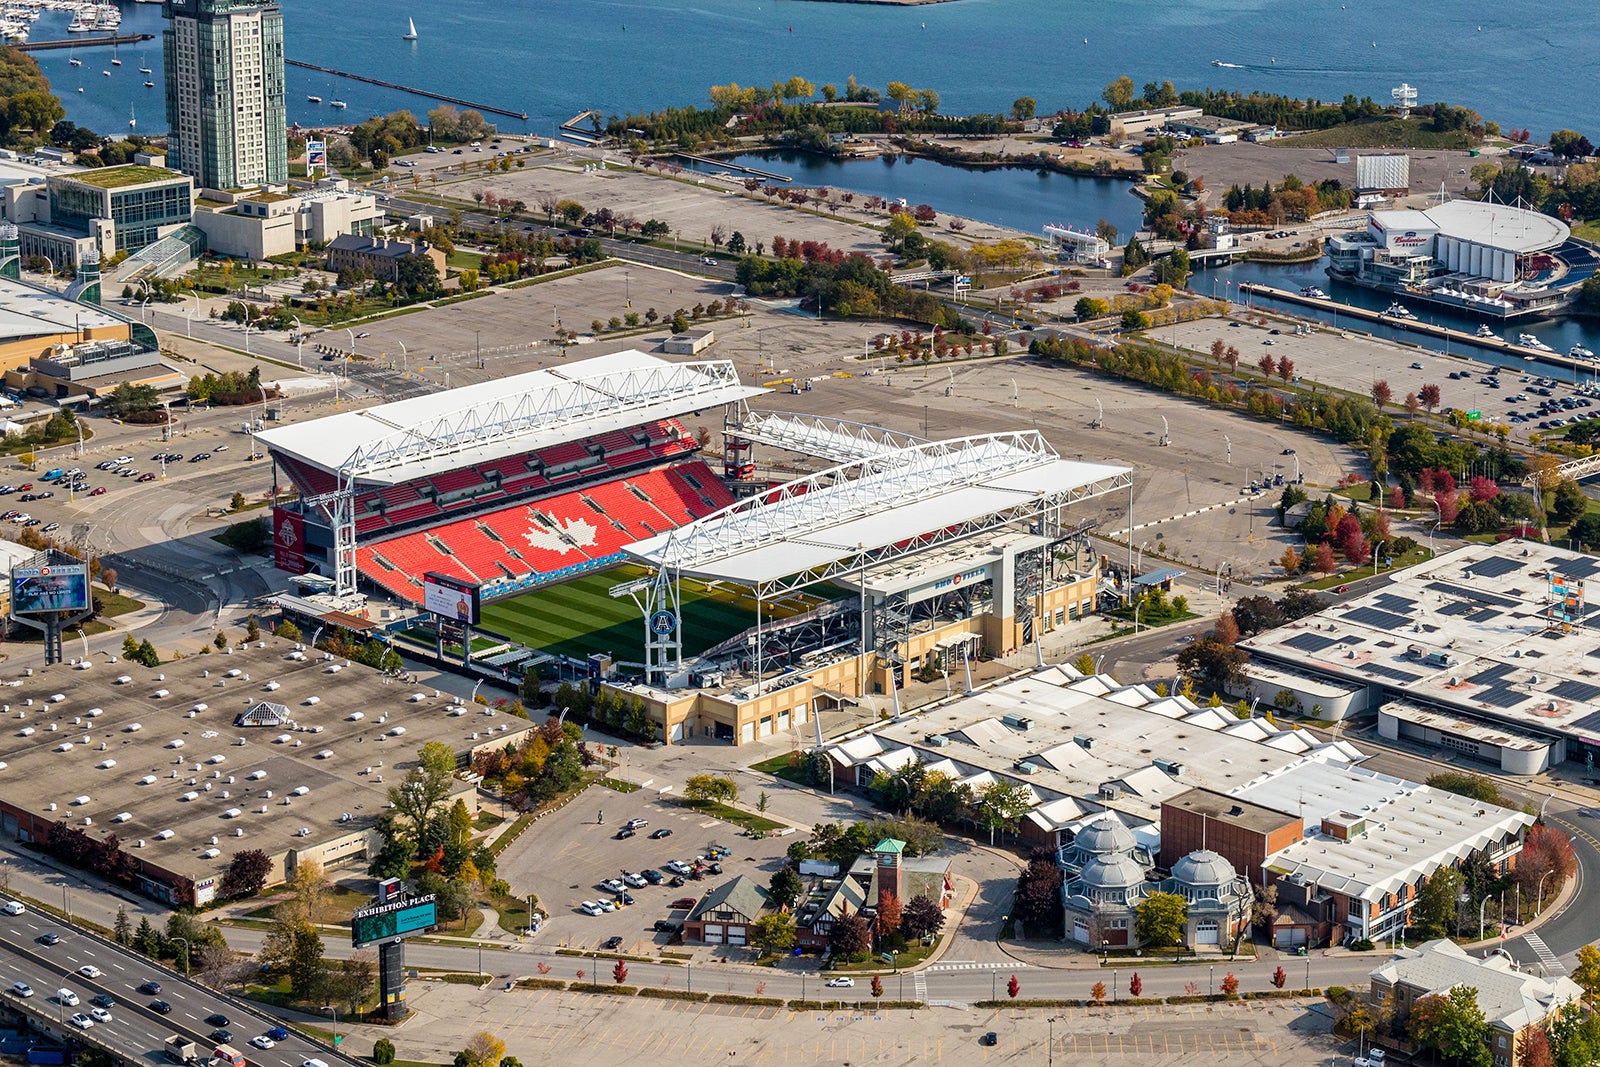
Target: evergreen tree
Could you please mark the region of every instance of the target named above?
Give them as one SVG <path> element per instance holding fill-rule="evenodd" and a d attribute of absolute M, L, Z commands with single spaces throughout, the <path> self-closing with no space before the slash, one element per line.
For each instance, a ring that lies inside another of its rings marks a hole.
<path fill-rule="evenodd" d="M 119 904 L 113 928 L 113 935 L 116 943 L 124 947 L 128 947 L 133 943 L 133 938 L 131 922 L 123 906 Z"/>

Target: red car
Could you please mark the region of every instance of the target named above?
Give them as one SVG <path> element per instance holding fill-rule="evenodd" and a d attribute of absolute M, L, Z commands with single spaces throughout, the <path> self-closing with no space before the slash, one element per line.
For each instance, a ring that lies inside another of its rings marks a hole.
<path fill-rule="evenodd" d="M 34 488 L 32 483 L 25 483 L 18 487 L 18 492 L 26 492 Z"/>
<path fill-rule="evenodd" d="M 698 902 L 698 898 L 692 897 L 684 897 L 673 901 L 670 906 L 672 909 L 692 909 Z"/>
<path fill-rule="evenodd" d="M 139 483 L 145 483 L 153 480 L 157 477 L 154 473 L 147 473 L 140 476 L 135 480 Z"/>
<path fill-rule="evenodd" d="M 104 495 L 107 491 L 105 487 L 101 486 L 102 487 L 96 487 L 89 493 L 90 497 Z"/>

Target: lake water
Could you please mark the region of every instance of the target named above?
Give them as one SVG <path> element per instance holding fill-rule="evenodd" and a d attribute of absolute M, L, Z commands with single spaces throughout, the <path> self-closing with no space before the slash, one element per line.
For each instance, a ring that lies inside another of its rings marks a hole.
<path fill-rule="evenodd" d="M 1504 125 L 1530 126 L 1538 137 L 1562 125 L 1600 134 L 1600 104 L 1582 86 L 1600 49 L 1600 24 L 1590 0 L 1551 0 L 1536 7 L 1474 0 L 1421 0 L 1403 8 L 1353 0 L 1114 0 L 1086 5 L 1047 0 L 965 0 L 915 7 L 749 0 L 416 0 L 399 7 L 362 0 L 282 0 L 289 57 L 530 113 L 530 121 L 504 120 L 503 129 L 552 133 L 556 124 L 589 107 L 608 114 L 704 102 L 713 83 L 763 84 L 795 76 L 843 85 L 848 74 L 879 88 L 892 79 L 938 90 L 946 112 L 1002 111 L 1023 94 L 1037 98 L 1041 111 L 1083 106 L 1121 73 L 1143 82 L 1170 78 L 1177 86 L 1262 91 L 1335 100 L 1352 93 L 1384 101 L 1402 80 L 1418 87 L 1423 101 L 1445 99 L 1476 108 Z M 103 131 L 125 130 L 130 103 L 140 111 L 140 128 L 162 129 L 159 35 L 148 49 L 123 50 L 124 67 L 109 68 L 100 49 L 79 49 L 84 66 L 72 69 L 65 51 L 36 54 L 75 121 Z M 435 104 L 397 92 L 290 67 L 288 77 L 291 120 L 326 123 L 409 106 L 420 114 Z M 123 3 L 123 33 L 161 33 L 160 5 Z M 66 13 L 47 11 L 34 27 L 33 40 L 66 38 Z M 305 100 L 308 94 L 350 103 L 343 115 Z M 154 67 L 156 89 L 142 89 L 139 65 Z M 408 17 L 415 20 L 420 40 L 401 41 Z"/>
<path fill-rule="evenodd" d="M 933 205 L 936 210 L 1036 233 L 1048 222 L 1092 228 L 1101 219 L 1109 220 L 1123 235 L 1131 235 L 1139 225 L 1143 204 L 1131 191 L 1132 183 L 1083 177 L 1030 168 L 996 168 L 980 170 L 947 165 L 932 160 L 890 156 L 874 160 L 837 161 L 805 153 L 758 153 L 734 157 L 723 162 L 793 177 L 795 187 L 828 187 Z M 693 168 L 707 173 L 730 168 L 692 163 Z"/>

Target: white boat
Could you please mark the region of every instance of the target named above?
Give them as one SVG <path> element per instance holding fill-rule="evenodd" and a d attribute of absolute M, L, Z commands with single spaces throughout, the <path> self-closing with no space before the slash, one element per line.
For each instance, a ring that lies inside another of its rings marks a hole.
<path fill-rule="evenodd" d="M 152 74 L 153 72 L 152 68 L 144 67 L 140 67 L 139 72 L 143 74 L 148 75 Z"/>
<path fill-rule="evenodd" d="M 1593 351 L 1585 347 L 1581 344 L 1574 344 L 1567 355 L 1572 358 L 1586 360 L 1591 360 L 1595 359 Z"/>
<path fill-rule="evenodd" d="M 1477 332 L 1477 336 L 1481 338 L 1492 338 L 1496 336 L 1493 330 L 1487 325 L 1479 325 Z"/>
<path fill-rule="evenodd" d="M 1534 335 L 1527 333 L 1519 333 L 1517 343 L 1521 346 L 1545 352 L 1550 352 L 1554 350 L 1542 342 Z"/>
<path fill-rule="evenodd" d="M 309 95 L 307 98 L 308 102 L 317 103 L 319 104 L 322 103 L 322 97 L 314 95 Z"/>
<path fill-rule="evenodd" d="M 112 72 L 108 70 L 103 70 L 102 72 L 103 76 L 110 77 Z"/>
<path fill-rule="evenodd" d="M 1301 295 L 1307 297 L 1317 299 L 1327 299 L 1327 294 L 1319 288 L 1315 287 L 1306 287 L 1301 289 Z"/>
<path fill-rule="evenodd" d="M 413 41 L 417 40 L 418 36 L 413 19 L 408 18 L 408 32 L 402 36 L 404 40 Z"/>
<path fill-rule="evenodd" d="M 339 100 L 330 100 L 330 106 L 336 109 L 344 109 L 348 106 L 346 102 Z"/>
<path fill-rule="evenodd" d="M 1382 316 L 1405 320 L 1413 320 L 1417 317 L 1405 307 L 1398 302 L 1394 302 L 1382 312 Z"/>
<path fill-rule="evenodd" d="M 147 80 L 143 83 L 146 88 L 152 88 L 156 85 L 153 81 Z"/>
<path fill-rule="evenodd" d="M 130 105 L 130 113 L 129 128 L 132 129 L 136 128 L 136 118 L 133 107 Z"/>

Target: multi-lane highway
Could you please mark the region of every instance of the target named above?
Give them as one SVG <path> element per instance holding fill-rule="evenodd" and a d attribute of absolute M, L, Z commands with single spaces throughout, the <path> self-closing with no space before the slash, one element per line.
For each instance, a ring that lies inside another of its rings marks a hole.
<path fill-rule="evenodd" d="M 250 1046 L 249 1040 L 281 1024 L 155 965 L 150 961 L 30 908 L 21 915 L 0 914 L 0 993 L 10 1007 L 56 1021 L 59 1033 L 71 1034 L 74 1028 L 69 1021 L 75 1013 L 90 1013 L 95 996 L 105 994 L 114 1000 L 109 1019 L 95 1023 L 89 1033 L 115 1048 L 126 1061 L 158 1061 L 168 1036 L 179 1035 L 195 1040 L 204 1058 L 217 1043 L 208 1036 L 215 1027 L 206 1021 L 212 1015 L 224 1015 L 235 1046 L 245 1053 L 251 1067 L 299 1067 L 312 1058 L 335 1067 L 354 1067 L 353 1062 L 291 1030 L 269 1050 Z M 70 990 L 81 1003 L 63 1003 L 56 995 L 59 989 Z M 32 988 L 33 996 L 24 998 L 13 987 L 19 981 Z M 148 982 L 159 983 L 160 993 L 140 993 L 140 986 Z M 158 999 L 171 1006 L 164 1016 L 149 1006 Z M 89 978 L 79 970 L 94 967 L 99 975 Z M 60 940 L 48 945 L 48 935 Z"/>

